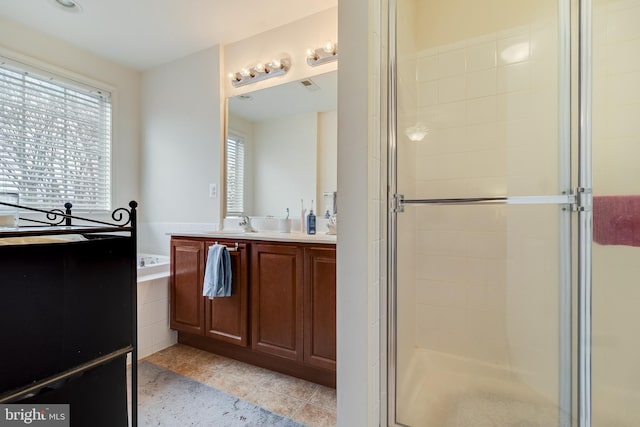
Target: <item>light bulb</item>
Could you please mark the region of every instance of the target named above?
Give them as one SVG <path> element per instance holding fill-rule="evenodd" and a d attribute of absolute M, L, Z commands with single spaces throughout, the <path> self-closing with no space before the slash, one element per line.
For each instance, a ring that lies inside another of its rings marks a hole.
<path fill-rule="evenodd" d="M 242 68 L 240 72 L 241 76 L 245 77 L 249 77 L 251 73 L 250 72 L 247 68 Z"/>
<path fill-rule="evenodd" d="M 323 47 L 323 50 L 327 53 L 335 54 L 335 46 L 332 41 L 328 41 Z"/>
<path fill-rule="evenodd" d="M 307 57 L 317 59 L 317 56 L 314 50 L 310 48 L 306 50 L 306 53 Z"/>
<path fill-rule="evenodd" d="M 265 64 L 259 63 L 255 66 L 255 70 L 261 73 L 264 73 L 266 70 Z"/>
<path fill-rule="evenodd" d="M 280 60 L 275 59 L 275 60 L 272 61 L 271 64 L 274 69 L 278 69 L 282 68 L 282 64 Z"/>

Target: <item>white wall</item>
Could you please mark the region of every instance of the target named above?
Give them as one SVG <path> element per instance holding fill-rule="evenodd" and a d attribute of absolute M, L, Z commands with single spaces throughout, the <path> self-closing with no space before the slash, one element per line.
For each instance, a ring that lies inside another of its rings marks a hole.
<path fill-rule="evenodd" d="M 209 198 L 209 183 L 216 184 L 219 189 L 221 132 L 221 118 L 219 78 L 219 47 L 215 46 L 145 72 L 142 77 L 142 107 L 141 194 L 145 204 L 141 212 L 146 239 L 141 242 L 144 252 L 168 254 L 169 246 L 167 232 L 200 229 L 215 229 L 220 220 L 219 203 L 220 192 L 216 198 Z"/>
<path fill-rule="evenodd" d="M 127 207 L 130 200 L 138 200 L 144 210 L 144 201 L 140 200 L 138 167 L 139 159 L 140 72 L 106 60 L 66 43 L 8 20 L 0 18 L 0 53 L 9 57 L 52 72 L 83 80 L 87 83 L 105 84 L 112 88 L 113 118 L 112 127 L 113 131 L 112 138 L 112 207 Z"/>
<path fill-rule="evenodd" d="M 380 231 L 381 184 L 380 109 L 380 6 L 378 0 L 348 0 L 339 3 L 340 64 L 338 72 L 338 186 L 340 231 L 337 243 L 337 368 L 338 427 L 379 426 L 380 402 L 380 326 L 379 293 L 381 271 L 379 253 L 382 242 Z"/>

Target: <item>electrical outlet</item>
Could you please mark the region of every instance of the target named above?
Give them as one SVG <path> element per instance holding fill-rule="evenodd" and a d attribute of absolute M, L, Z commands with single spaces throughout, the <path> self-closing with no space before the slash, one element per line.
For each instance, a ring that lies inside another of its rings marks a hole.
<path fill-rule="evenodd" d="M 210 198 L 214 198 L 217 197 L 217 185 L 215 184 L 210 184 L 209 187 L 209 196 Z"/>

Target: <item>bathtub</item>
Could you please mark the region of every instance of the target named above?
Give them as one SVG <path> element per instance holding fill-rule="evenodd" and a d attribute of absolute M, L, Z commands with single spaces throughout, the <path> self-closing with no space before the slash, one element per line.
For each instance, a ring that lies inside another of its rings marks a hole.
<path fill-rule="evenodd" d="M 169 256 L 140 253 L 137 257 L 137 271 L 138 283 L 162 277 L 168 277 L 169 273 Z"/>
<path fill-rule="evenodd" d="M 138 359 L 143 358 L 162 349 L 170 346 L 176 343 L 177 339 L 176 333 L 169 328 L 169 280 L 170 268 L 168 256 L 140 253 L 137 260 L 137 303 L 138 337 Z"/>

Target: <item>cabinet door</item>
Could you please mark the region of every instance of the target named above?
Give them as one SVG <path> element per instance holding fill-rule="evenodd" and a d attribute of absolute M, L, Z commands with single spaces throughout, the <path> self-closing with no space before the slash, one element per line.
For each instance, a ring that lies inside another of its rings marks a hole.
<path fill-rule="evenodd" d="M 303 297 L 303 250 L 294 245 L 252 243 L 251 273 L 252 331 L 252 348 L 257 351 L 263 352 L 302 362 L 303 332 L 302 319 Z"/>
<path fill-rule="evenodd" d="M 304 363 L 308 365 L 331 370 L 336 370 L 336 248 L 305 248 L 305 257 L 304 318 Z"/>
<path fill-rule="evenodd" d="M 219 241 L 218 243 L 228 246 L 231 260 L 232 278 L 232 295 L 228 297 L 218 297 L 211 299 L 205 297 L 205 322 L 206 328 L 205 335 L 217 339 L 243 346 L 248 345 L 248 246 L 244 243 L 239 243 L 236 250 L 234 242 Z M 205 250 L 208 256 L 209 247 L 216 242 L 207 242 Z"/>
<path fill-rule="evenodd" d="M 204 242 L 191 240 L 171 239 L 170 306 L 170 327 L 175 330 L 197 334 L 203 334 L 204 328 L 204 299 L 202 295 L 202 291 L 204 264 Z"/>

